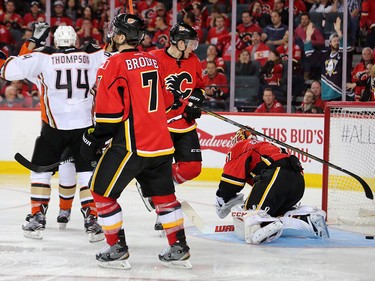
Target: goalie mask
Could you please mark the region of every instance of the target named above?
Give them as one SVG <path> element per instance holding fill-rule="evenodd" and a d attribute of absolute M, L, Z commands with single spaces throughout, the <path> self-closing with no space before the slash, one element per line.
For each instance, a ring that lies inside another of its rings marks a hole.
<path fill-rule="evenodd" d="M 231 145 L 233 146 L 237 143 L 244 140 L 248 140 L 247 139 L 251 141 L 251 143 L 256 143 L 257 141 L 257 137 L 254 135 L 250 133 L 252 132 L 243 129 L 239 129 L 236 133 L 231 139 Z"/>
<path fill-rule="evenodd" d="M 68 47 L 75 46 L 77 36 L 75 31 L 73 27 L 71 26 L 59 26 L 56 30 L 54 34 L 54 43 L 56 47 Z"/>
<path fill-rule="evenodd" d="M 137 16 L 132 14 L 127 14 L 123 13 L 116 16 L 113 21 L 113 29 L 112 36 L 117 34 L 121 34 L 125 35 L 126 39 L 123 43 L 127 43 L 130 45 L 139 45 L 143 41 L 145 34 L 146 30 L 146 26 L 144 20 Z"/>

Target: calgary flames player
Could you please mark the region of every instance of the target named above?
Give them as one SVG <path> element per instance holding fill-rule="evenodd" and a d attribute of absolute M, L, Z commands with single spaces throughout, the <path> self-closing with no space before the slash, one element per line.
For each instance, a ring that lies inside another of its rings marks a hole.
<path fill-rule="evenodd" d="M 325 221 L 325 212 L 314 207 L 308 206 L 296 206 L 304 194 L 305 184 L 302 167 L 297 157 L 287 153 L 286 150 L 266 141 L 258 141 L 256 137 L 249 132 L 240 129 L 233 138 L 233 145 L 228 152 L 221 179 L 216 195 L 216 210 L 219 217 L 224 219 L 231 211 L 237 237 L 251 244 L 258 244 L 272 241 L 279 237 L 282 233 L 286 235 L 294 235 L 297 230 L 300 235 L 323 238 L 329 237 L 328 231 Z M 253 186 L 248 198 L 243 203 L 243 194 L 239 193 L 247 183 Z"/>

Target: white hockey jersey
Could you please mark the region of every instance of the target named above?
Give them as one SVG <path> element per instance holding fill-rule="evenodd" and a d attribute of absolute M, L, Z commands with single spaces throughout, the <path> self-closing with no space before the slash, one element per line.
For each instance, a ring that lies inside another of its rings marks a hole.
<path fill-rule="evenodd" d="M 51 47 L 47 47 L 19 57 L 10 57 L 5 63 L 1 69 L 1 77 L 9 81 L 27 79 L 37 85 L 40 93 L 41 112 L 42 120 L 54 128 L 62 130 L 68 130 L 84 128 L 93 125 L 93 120 L 92 113 L 94 98 L 90 91 L 95 84 L 97 68 L 111 55 L 102 49 L 93 45 L 89 45 L 83 49 L 70 48 L 64 49 L 56 49 Z"/>

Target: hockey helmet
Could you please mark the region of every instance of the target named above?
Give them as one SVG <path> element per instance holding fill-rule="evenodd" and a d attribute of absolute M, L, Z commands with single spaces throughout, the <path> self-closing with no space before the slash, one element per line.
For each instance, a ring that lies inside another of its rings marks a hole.
<path fill-rule="evenodd" d="M 75 31 L 73 27 L 71 26 L 58 26 L 58 27 L 54 33 L 54 42 L 56 47 L 66 47 L 75 46 L 77 36 Z"/>
<path fill-rule="evenodd" d="M 146 26 L 144 20 L 137 16 L 132 14 L 127 14 L 123 13 L 116 16 L 113 21 L 113 34 L 121 34 L 125 35 L 127 43 L 131 45 L 139 45 L 143 41 L 145 34 L 146 30 Z"/>
<path fill-rule="evenodd" d="M 199 41 L 198 36 L 198 34 L 195 29 L 190 26 L 190 25 L 183 23 L 176 23 L 170 30 L 170 38 L 171 44 L 176 45 L 177 45 L 178 41 L 183 40 L 186 45 L 188 40 Z"/>
<path fill-rule="evenodd" d="M 237 143 L 241 141 L 249 139 L 253 142 L 255 142 L 257 141 L 257 137 L 255 135 L 251 134 L 251 132 L 247 130 L 241 129 L 239 129 L 236 133 L 231 139 L 231 143 L 233 147 L 236 143 Z"/>

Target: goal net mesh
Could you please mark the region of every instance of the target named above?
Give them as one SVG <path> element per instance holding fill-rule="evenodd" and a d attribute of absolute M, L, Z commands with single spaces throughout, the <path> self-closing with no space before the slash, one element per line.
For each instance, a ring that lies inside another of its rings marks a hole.
<path fill-rule="evenodd" d="M 341 103 L 336 105 L 332 104 L 327 106 L 325 116 L 325 160 L 357 175 L 364 179 L 373 191 L 375 191 L 375 105 L 348 103 Z M 323 207 L 326 200 L 328 224 L 341 225 L 375 226 L 375 204 L 373 200 L 366 198 L 362 185 L 353 177 L 330 167 L 324 170 L 323 177 L 326 177 L 323 188 Z"/>

